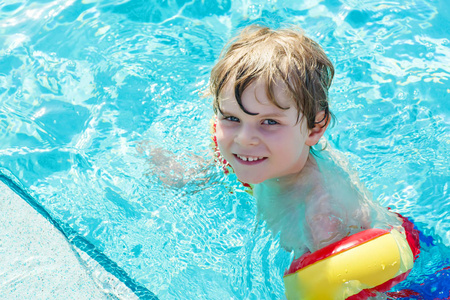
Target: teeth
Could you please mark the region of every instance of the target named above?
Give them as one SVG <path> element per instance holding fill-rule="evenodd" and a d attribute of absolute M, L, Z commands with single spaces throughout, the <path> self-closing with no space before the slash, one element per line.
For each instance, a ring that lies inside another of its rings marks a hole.
<path fill-rule="evenodd" d="M 263 159 L 263 157 L 249 157 L 237 155 L 238 157 L 244 161 L 255 161 Z"/>

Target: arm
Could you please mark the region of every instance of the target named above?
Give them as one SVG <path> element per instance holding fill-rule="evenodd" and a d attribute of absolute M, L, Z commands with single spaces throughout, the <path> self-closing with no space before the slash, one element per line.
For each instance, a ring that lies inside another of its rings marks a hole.
<path fill-rule="evenodd" d="M 310 249 L 313 252 L 335 242 L 340 240 L 349 234 L 348 229 L 345 225 L 342 216 L 344 208 L 338 209 L 333 208 L 330 197 L 327 195 L 323 195 L 310 201 L 306 210 L 306 220 L 311 232 L 312 242 L 314 249 Z"/>
<path fill-rule="evenodd" d="M 147 173 L 148 176 L 156 175 L 160 181 L 169 186 L 177 188 L 181 188 L 194 180 L 199 187 L 209 182 L 214 178 L 214 174 L 211 171 L 214 165 L 212 160 L 208 160 L 204 157 L 191 152 L 177 154 L 161 147 L 150 141 L 139 142 L 136 148 L 138 153 L 146 156 L 149 170 Z"/>

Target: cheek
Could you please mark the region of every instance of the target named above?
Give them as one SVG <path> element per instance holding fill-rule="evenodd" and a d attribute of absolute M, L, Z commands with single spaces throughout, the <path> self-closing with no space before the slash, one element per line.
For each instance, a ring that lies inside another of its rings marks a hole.
<path fill-rule="evenodd" d="M 228 144 L 228 140 L 230 139 L 230 133 L 224 128 L 217 125 L 216 130 L 216 138 L 219 149 L 219 150 L 223 151 L 227 144 Z"/>
<path fill-rule="evenodd" d="M 215 135 L 218 143 L 222 143 L 224 139 L 225 135 L 224 136 L 223 128 L 221 126 L 217 125 L 216 127 L 216 131 Z"/>
<path fill-rule="evenodd" d="M 283 133 L 283 135 L 279 134 L 275 136 L 271 139 L 271 143 L 274 149 L 277 149 L 277 153 L 279 153 L 286 158 L 300 155 L 302 151 L 305 141 L 304 135 L 301 135 L 299 130 L 293 130 L 293 131 Z"/>

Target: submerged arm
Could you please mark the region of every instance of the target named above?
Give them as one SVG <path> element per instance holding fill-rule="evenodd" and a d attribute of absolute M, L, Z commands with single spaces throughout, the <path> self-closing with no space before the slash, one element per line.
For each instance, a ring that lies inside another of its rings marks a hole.
<path fill-rule="evenodd" d="M 349 234 L 348 229 L 345 225 L 342 216 L 343 211 L 340 212 L 332 208 L 330 196 L 324 195 L 315 199 L 314 202 L 309 205 L 306 212 L 306 220 L 311 232 L 313 249 L 309 249 L 313 252 L 335 242 L 340 240 Z"/>
<path fill-rule="evenodd" d="M 209 160 L 204 157 L 192 152 L 184 153 L 176 153 L 155 145 L 155 144 L 148 141 L 139 143 L 137 149 L 138 153 L 146 155 L 149 168 L 148 175 L 150 176 L 155 175 L 165 184 L 177 188 L 181 188 L 193 181 L 200 186 L 209 182 L 214 177 L 211 171 L 214 165 L 213 160 Z"/>

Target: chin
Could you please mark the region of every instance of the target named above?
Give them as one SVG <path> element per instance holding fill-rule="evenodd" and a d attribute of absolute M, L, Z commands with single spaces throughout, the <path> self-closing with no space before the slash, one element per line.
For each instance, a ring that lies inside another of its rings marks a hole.
<path fill-rule="evenodd" d="M 244 183 L 255 185 L 261 183 L 266 180 L 262 178 L 257 178 L 246 176 L 238 176 L 237 174 L 238 180 Z"/>

